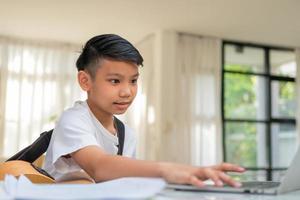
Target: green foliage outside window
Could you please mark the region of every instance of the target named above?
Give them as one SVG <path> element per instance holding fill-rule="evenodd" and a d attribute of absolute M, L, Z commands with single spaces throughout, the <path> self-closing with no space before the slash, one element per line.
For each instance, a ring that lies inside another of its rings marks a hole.
<path fill-rule="evenodd" d="M 260 90 L 257 82 L 260 77 L 253 75 L 235 73 L 225 72 L 224 75 L 224 103 L 225 119 L 235 119 L 258 120 L 258 112 L 264 113 L 264 111 L 258 109 L 257 90 Z M 258 152 L 257 144 L 260 137 L 256 137 L 259 130 L 265 132 L 265 127 L 263 123 L 237 122 L 226 122 L 224 128 L 226 136 L 226 151 L 227 161 L 236 163 L 248 167 L 263 167 L 261 166 L 257 166 L 257 157 L 258 153 L 266 153 L 264 152 Z M 287 117 L 295 117 L 295 111 L 294 105 L 295 99 L 295 86 L 293 82 L 286 82 L 279 81 L 275 82 L 279 87 L 278 94 L 279 104 L 278 106 L 280 115 Z M 230 70 L 242 72 L 251 72 L 251 66 L 237 65 L 231 65 L 227 64 L 225 67 L 226 70 Z M 266 118 L 262 118 L 263 121 Z M 286 126 L 282 126 L 283 129 Z"/>
<path fill-rule="evenodd" d="M 252 119 L 256 117 L 256 111 L 255 104 L 256 98 L 254 88 L 255 83 L 256 85 L 256 79 L 252 76 L 240 74 L 230 73 L 225 73 L 224 81 L 225 85 L 224 101 L 225 115 L 226 118 L 248 118 Z M 257 132 L 255 124 L 251 123 L 231 123 L 227 122 L 225 126 L 226 138 L 227 160 L 245 166 L 251 167 L 256 165 L 256 132 Z M 224 69 L 232 70 L 245 71 L 249 71 L 250 66 L 233 65 L 226 65 Z"/>

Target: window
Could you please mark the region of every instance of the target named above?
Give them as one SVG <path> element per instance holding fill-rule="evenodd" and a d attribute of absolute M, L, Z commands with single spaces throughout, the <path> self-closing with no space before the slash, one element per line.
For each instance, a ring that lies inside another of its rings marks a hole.
<path fill-rule="evenodd" d="M 222 92 L 222 110 L 223 132 L 224 161 L 229 162 L 236 163 L 246 167 L 248 171 L 243 178 L 247 180 L 254 177 L 258 180 L 279 180 L 282 174 L 289 165 L 296 151 L 297 141 L 295 126 L 296 122 L 295 117 L 296 104 L 295 100 L 296 96 L 295 85 L 296 69 L 295 52 L 291 49 L 256 45 L 227 41 L 223 41 Z"/>

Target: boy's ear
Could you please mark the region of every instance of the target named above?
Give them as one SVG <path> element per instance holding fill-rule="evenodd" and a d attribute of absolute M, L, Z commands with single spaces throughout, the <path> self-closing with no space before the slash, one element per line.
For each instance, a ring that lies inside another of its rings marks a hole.
<path fill-rule="evenodd" d="M 79 71 L 77 76 L 80 87 L 85 91 L 89 91 L 91 86 L 91 77 L 87 72 L 83 71 Z"/>

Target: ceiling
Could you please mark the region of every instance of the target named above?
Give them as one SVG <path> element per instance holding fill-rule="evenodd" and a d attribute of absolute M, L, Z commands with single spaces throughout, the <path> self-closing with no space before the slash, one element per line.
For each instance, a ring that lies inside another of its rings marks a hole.
<path fill-rule="evenodd" d="M 13 36 L 42 40 L 54 40 L 81 44 L 94 35 L 105 33 L 116 33 L 125 37 L 134 43 L 139 41 L 148 35 L 156 31 L 166 29 L 195 34 L 211 36 L 233 40 L 291 47 L 300 47 L 300 24 L 298 21 L 300 18 L 300 0 L 50 0 L 28 0 L 24 1 L 14 0 L 0 0 L 0 35 Z"/>

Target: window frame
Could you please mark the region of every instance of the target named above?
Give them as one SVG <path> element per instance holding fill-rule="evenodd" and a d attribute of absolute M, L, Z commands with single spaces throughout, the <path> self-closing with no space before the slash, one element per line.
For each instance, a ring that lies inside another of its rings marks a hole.
<path fill-rule="evenodd" d="M 293 52 L 296 51 L 292 48 L 285 47 L 271 46 L 249 43 L 227 40 L 222 40 L 222 55 L 221 62 L 222 66 L 221 85 L 221 111 L 222 129 L 221 127 L 222 135 L 223 157 L 224 162 L 227 162 L 226 136 L 225 128 L 226 122 L 235 122 L 239 123 L 243 122 L 252 123 L 262 123 L 266 125 L 266 147 L 267 153 L 266 157 L 267 167 L 246 167 L 247 170 L 252 171 L 262 171 L 266 172 L 266 180 L 272 180 L 272 176 L 273 172 L 278 171 L 283 171 L 287 169 L 282 167 L 273 167 L 272 156 L 272 138 L 271 127 L 273 123 L 286 124 L 294 125 L 296 128 L 296 115 L 294 118 L 280 117 L 272 117 L 272 112 L 271 85 L 272 81 L 278 81 L 291 82 L 296 83 L 296 78 L 271 74 L 270 55 L 271 50 L 289 51 Z M 266 97 L 265 101 L 266 109 L 266 120 L 245 119 L 231 118 L 225 118 L 225 75 L 226 73 L 247 75 L 251 76 L 252 75 L 266 78 Z M 225 70 L 225 45 L 236 45 L 246 47 L 250 47 L 259 48 L 264 51 L 264 60 L 265 73 L 245 72 L 233 70 Z"/>

